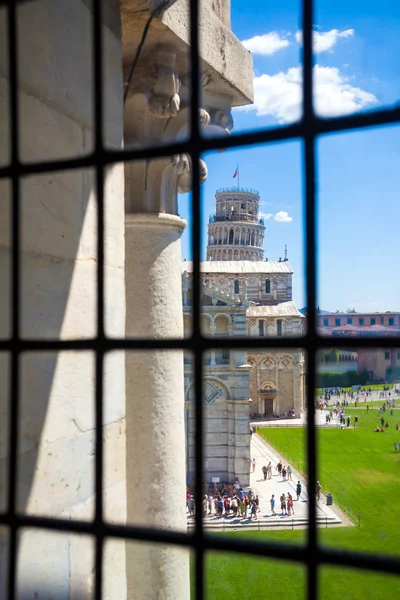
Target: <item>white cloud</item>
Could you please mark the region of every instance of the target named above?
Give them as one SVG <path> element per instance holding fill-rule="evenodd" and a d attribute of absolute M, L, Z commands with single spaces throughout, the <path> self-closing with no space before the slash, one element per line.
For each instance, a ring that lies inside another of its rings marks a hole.
<path fill-rule="evenodd" d="M 261 35 L 258 35 L 246 40 L 243 40 L 242 43 L 248 50 L 255 54 L 266 55 L 271 55 L 283 48 L 289 46 L 289 41 L 283 38 L 276 32 L 272 32 Z"/>
<path fill-rule="evenodd" d="M 258 116 L 273 116 L 281 123 L 286 123 L 298 120 L 301 116 L 302 90 L 302 67 L 294 67 L 285 72 L 280 72 L 273 75 L 263 74 L 254 78 L 254 88 L 255 98 L 254 103 L 238 110 L 256 110 Z M 350 78 L 344 75 L 336 67 L 324 67 L 318 65 L 314 66 L 314 100 L 317 113 L 324 117 L 335 116 L 357 112 L 376 103 L 377 99 L 373 94 L 350 84 Z"/>
<path fill-rule="evenodd" d="M 288 212 L 284 211 L 280 211 L 274 215 L 274 221 L 279 222 L 291 222 L 293 221 L 293 217 L 289 216 Z"/>
<path fill-rule="evenodd" d="M 270 219 L 273 215 L 273 213 L 265 213 L 261 211 L 259 213 L 259 217 L 265 220 L 266 220 Z"/>
<path fill-rule="evenodd" d="M 331 50 L 340 38 L 346 38 L 353 37 L 354 33 L 354 29 L 351 29 L 340 31 L 336 29 L 331 30 L 326 32 L 320 32 L 316 30 L 313 31 L 313 49 L 315 53 L 319 53 Z M 298 43 L 302 46 L 302 31 L 296 31 L 295 38 Z"/>

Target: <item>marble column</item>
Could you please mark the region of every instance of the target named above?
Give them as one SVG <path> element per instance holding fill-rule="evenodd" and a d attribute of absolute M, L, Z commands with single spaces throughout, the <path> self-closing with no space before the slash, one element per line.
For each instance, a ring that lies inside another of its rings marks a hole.
<path fill-rule="evenodd" d="M 180 531 L 186 531 L 185 484 L 185 450 L 183 352 L 179 350 L 161 351 L 160 350 L 128 352 L 126 356 L 127 436 L 127 522 L 133 524 Z M 180 264 L 181 259 L 180 236 L 187 223 L 175 214 L 126 214 L 126 336 L 156 339 L 183 338 L 182 298 Z M 128 599 L 142 600 L 159 597 L 159 591 L 163 590 L 162 599 L 189 599 L 189 553 L 184 549 L 159 545 L 127 544 L 127 571 Z"/>

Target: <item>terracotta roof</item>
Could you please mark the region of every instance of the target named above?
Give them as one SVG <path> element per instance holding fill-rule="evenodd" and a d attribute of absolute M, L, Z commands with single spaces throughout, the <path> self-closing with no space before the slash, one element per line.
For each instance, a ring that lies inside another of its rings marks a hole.
<path fill-rule="evenodd" d="M 200 263 L 200 268 L 202 273 L 217 273 L 250 274 L 261 273 L 266 274 L 273 273 L 292 274 L 293 271 L 289 262 L 287 261 L 257 261 L 235 260 L 233 261 L 204 261 Z M 193 265 L 192 261 L 182 261 L 182 272 L 186 272 L 191 273 L 193 269 Z"/>

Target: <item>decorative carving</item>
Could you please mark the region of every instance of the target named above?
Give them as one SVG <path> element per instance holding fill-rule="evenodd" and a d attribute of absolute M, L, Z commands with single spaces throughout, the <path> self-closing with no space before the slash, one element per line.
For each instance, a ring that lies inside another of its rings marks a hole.
<path fill-rule="evenodd" d="M 266 369 L 273 369 L 275 366 L 275 362 L 269 357 L 267 357 L 262 363 L 262 367 L 264 367 Z"/>
<path fill-rule="evenodd" d="M 180 99 L 179 95 L 180 85 L 180 81 L 175 68 L 176 53 L 164 48 L 159 48 L 155 54 L 155 60 L 153 84 L 151 88 L 146 95 L 149 109 L 154 116 L 161 118 L 167 118 L 174 117 L 178 114 L 180 107 Z"/>
<path fill-rule="evenodd" d="M 250 319 L 249 321 L 249 325 L 251 326 L 255 326 L 257 322 L 257 320 L 255 319 Z"/>
<path fill-rule="evenodd" d="M 221 127 L 225 130 L 230 133 L 233 129 L 234 125 L 232 114 L 230 110 L 224 110 L 218 109 L 214 111 L 210 111 L 211 122 Z"/>
<path fill-rule="evenodd" d="M 214 383 L 210 381 L 205 381 L 203 387 L 203 401 L 208 404 L 211 404 L 222 392 L 220 388 Z"/>
<path fill-rule="evenodd" d="M 293 366 L 293 361 L 291 357 L 286 356 L 282 356 L 279 360 L 279 366 L 283 368 L 289 368 Z"/>

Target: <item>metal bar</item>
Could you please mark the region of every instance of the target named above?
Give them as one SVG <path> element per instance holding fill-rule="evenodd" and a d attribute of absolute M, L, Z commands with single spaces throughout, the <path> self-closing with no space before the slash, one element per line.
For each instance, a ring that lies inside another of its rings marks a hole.
<path fill-rule="evenodd" d="M 305 563 L 304 547 L 301 546 L 269 541 L 259 541 L 205 534 L 203 539 L 204 551 L 232 552 L 240 554 L 255 554 L 269 558 L 275 558 L 283 561 Z M 354 568 L 398 575 L 400 571 L 400 558 L 395 556 L 381 554 L 367 553 L 324 547 L 320 546 L 318 550 L 318 564 L 327 564 Z M 103 536 L 112 539 L 125 539 L 182 546 L 189 548 L 196 548 L 196 533 L 191 534 L 152 528 L 113 524 L 105 522 L 103 526 Z M 94 522 L 63 519 L 56 519 L 26 515 L 15 515 L 15 521 L 18 527 L 67 532 L 85 535 L 96 535 L 97 530 Z M 9 524 L 8 514 L 0 516 L 0 524 L 5 525 Z"/>
<path fill-rule="evenodd" d="M 202 338 L 197 339 L 203 351 L 214 349 L 246 349 L 250 351 L 257 349 L 273 349 L 277 350 L 282 348 L 295 349 L 306 347 L 309 343 L 306 337 L 302 338 L 280 338 L 278 342 L 273 338 L 238 338 L 234 340 L 230 338 Z M 194 346 L 193 337 L 182 339 L 129 339 L 119 338 L 102 340 L 102 347 L 105 352 L 115 350 L 137 350 L 176 349 L 193 350 Z M 391 348 L 396 347 L 400 349 L 400 337 L 380 338 L 323 338 L 316 336 L 311 343 L 316 349 L 335 348 L 339 347 L 344 348 L 362 347 L 369 348 Z M 82 340 L 19 340 L 19 352 L 54 351 L 78 351 L 93 350 L 97 339 L 90 338 Z M 0 340 L 0 351 L 10 350 L 12 342 L 5 340 Z"/>
<path fill-rule="evenodd" d="M 193 305 L 192 309 L 194 365 L 195 407 L 195 421 L 196 425 L 195 438 L 195 471 L 196 475 L 195 514 L 195 578 L 196 600 L 204 600 L 205 593 L 204 588 L 204 539 L 202 501 L 203 493 L 203 413 L 202 391 L 203 377 L 203 354 L 201 342 L 201 325 L 200 321 L 201 309 L 201 288 L 200 271 L 201 249 L 201 215 L 199 169 L 201 137 L 199 123 L 200 99 L 200 90 L 199 81 L 200 77 L 199 60 L 199 0 L 190 0 L 190 50 L 191 76 L 190 80 L 191 90 L 190 154 L 192 169 L 192 243 L 193 265 Z"/>
<path fill-rule="evenodd" d="M 317 274 L 316 270 L 315 209 L 315 158 L 314 154 L 315 134 L 315 123 L 313 101 L 313 0 L 303 0 L 303 83 L 304 159 L 305 187 L 306 258 L 305 271 L 307 295 L 307 332 L 306 337 L 308 380 L 313 384 L 307 388 L 308 399 L 307 406 L 307 457 L 309 500 L 309 515 L 307 539 L 307 600 L 317 600 L 318 594 L 318 559 L 315 485 L 316 487 L 316 432 L 314 418 L 315 358 L 315 347 L 312 342 L 315 336 L 316 322 L 316 282 Z"/>
<path fill-rule="evenodd" d="M 97 337 L 93 345 L 96 353 L 95 358 L 95 596 L 96 600 L 102 600 L 102 589 L 103 575 L 102 571 L 103 557 L 103 457 L 103 374 L 104 360 L 103 350 L 104 330 L 104 166 L 101 161 L 103 154 L 103 104 L 104 106 L 102 71 L 103 67 L 102 36 L 102 0 L 93 0 L 93 17 L 92 21 L 93 35 L 93 103 L 94 125 L 94 145 L 96 177 L 97 217 Z"/>
<path fill-rule="evenodd" d="M 137 149 L 115 150 L 103 149 L 101 157 L 97 157 L 92 153 L 83 157 L 21 164 L 16 167 L 20 176 L 90 167 L 94 165 L 96 159 L 104 165 L 113 164 L 123 161 L 140 160 L 170 156 L 181 153 L 190 153 L 192 148 L 191 139 L 187 141 L 156 147 Z M 291 141 L 305 137 L 304 119 L 296 123 L 276 128 L 251 132 L 234 134 L 227 138 L 199 138 L 199 152 L 203 153 L 213 150 L 243 147 L 281 141 Z M 395 125 L 400 122 L 400 108 L 396 107 L 370 112 L 327 119 L 315 116 L 313 122 L 313 129 L 316 136 L 387 125 Z M 12 176 L 12 169 L 10 165 L 0 167 L 0 178 Z"/>
<path fill-rule="evenodd" d="M 11 279 L 11 303 L 12 309 L 11 320 L 12 328 L 10 345 L 11 353 L 11 368 L 9 437 L 8 488 L 9 537 L 8 578 L 8 598 L 13 600 L 16 596 L 17 578 L 17 546 L 18 526 L 15 519 L 17 502 L 18 462 L 17 454 L 18 450 L 19 390 L 19 348 L 20 326 L 19 320 L 20 312 L 20 234 L 21 230 L 20 213 L 20 181 L 18 172 L 19 158 L 19 115 L 18 92 L 18 44 L 17 21 L 17 8 L 16 3 L 10 0 L 7 9 L 8 25 L 9 104 L 10 116 L 10 143 L 12 196 L 11 217 L 11 248 L 12 252 Z"/>
<path fill-rule="evenodd" d="M 27 527 L 94 536 L 96 541 L 95 598 L 101 599 L 103 543 L 106 537 L 184 546 L 195 551 L 196 598 L 204 600 L 204 556 L 206 551 L 232 552 L 249 554 L 306 564 L 308 572 L 308 599 L 316 600 L 318 568 L 322 563 L 386 573 L 399 574 L 400 558 L 318 547 L 315 498 L 316 464 L 316 437 L 314 419 L 315 360 L 317 349 L 336 347 L 400 347 L 400 337 L 371 338 L 321 337 L 316 328 L 316 296 L 317 282 L 316 249 L 315 154 L 316 136 L 400 123 L 400 108 L 386 109 L 369 113 L 326 119 L 314 115 L 312 97 L 312 44 L 313 0 L 303 0 L 304 77 L 303 84 L 303 118 L 297 123 L 278 128 L 234 135 L 226 139 L 203 139 L 199 130 L 199 17 L 197 0 L 190 1 L 191 49 L 191 94 L 192 98 L 191 131 L 189 141 L 161 147 L 115 151 L 104 149 L 102 137 L 103 123 L 101 0 L 93 0 L 93 52 L 94 56 L 93 89 L 95 147 L 92 153 L 83 157 L 37 163 L 23 164 L 19 163 L 18 136 L 17 5 L 14 0 L 8 0 L 8 36 L 11 126 L 11 163 L 0 169 L 0 178 L 10 178 L 12 183 L 12 332 L 11 339 L 0 341 L 0 351 L 11 351 L 11 373 L 8 493 L 8 511 L 0 516 L 0 523 L 10 528 L 10 545 L 8 579 L 8 597 L 14 599 L 16 587 L 16 545 L 18 528 Z M 234 148 L 301 138 L 304 144 L 305 195 L 306 201 L 306 263 L 308 314 L 308 330 L 304 338 L 247 338 L 237 339 L 203 338 L 200 329 L 201 305 L 200 301 L 201 215 L 199 180 L 199 160 L 203 152 L 225 148 Z M 308 415 L 307 450 L 309 486 L 311 490 L 307 550 L 293 545 L 210 536 L 204 532 L 202 517 L 203 443 L 203 409 L 202 400 L 203 352 L 218 348 L 243 349 L 300 348 L 307 350 L 309 380 L 307 410 Z M 120 349 L 161 350 L 174 348 L 191 351 L 195 354 L 194 368 L 196 407 L 196 528 L 192 534 L 104 523 L 103 518 L 102 478 L 103 472 L 102 431 L 103 423 L 103 383 L 104 353 Z M 191 157 L 193 178 L 192 211 L 193 277 L 193 336 L 187 339 L 148 340 L 107 339 L 104 334 L 104 167 L 122 161 L 158 158 L 187 152 Z M 19 325 L 20 301 L 20 178 L 28 175 L 91 167 L 96 169 L 96 185 L 98 206 L 97 337 L 86 340 L 21 340 Z M 95 408 L 96 437 L 95 500 L 95 517 L 93 522 L 74 521 L 16 514 L 19 380 L 19 353 L 37 351 L 94 351 L 96 355 Z"/>

